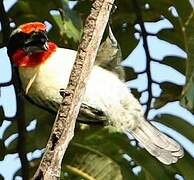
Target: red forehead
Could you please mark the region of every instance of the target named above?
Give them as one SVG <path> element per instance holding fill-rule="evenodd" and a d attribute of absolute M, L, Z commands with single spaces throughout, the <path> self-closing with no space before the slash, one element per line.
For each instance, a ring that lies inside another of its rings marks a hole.
<path fill-rule="evenodd" d="M 27 23 L 20 26 L 21 31 L 28 34 L 32 32 L 33 31 L 37 30 L 44 31 L 46 30 L 46 28 L 45 24 L 44 24 L 40 22 L 30 22 L 32 23 Z"/>

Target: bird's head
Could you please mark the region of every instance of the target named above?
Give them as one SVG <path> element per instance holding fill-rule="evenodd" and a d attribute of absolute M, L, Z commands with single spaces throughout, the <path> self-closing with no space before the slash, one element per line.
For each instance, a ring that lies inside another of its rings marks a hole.
<path fill-rule="evenodd" d="M 21 25 L 11 33 L 10 38 L 7 45 L 7 51 L 8 55 L 13 63 L 18 66 L 27 67 L 32 67 L 38 65 L 42 63 L 56 50 L 57 46 L 53 43 L 49 41 L 47 36 L 45 23 L 44 24 L 40 22 L 32 22 Z"/>

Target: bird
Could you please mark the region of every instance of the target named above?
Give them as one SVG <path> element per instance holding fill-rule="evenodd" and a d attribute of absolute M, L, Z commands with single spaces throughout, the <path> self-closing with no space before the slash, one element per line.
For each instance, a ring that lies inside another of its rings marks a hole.
<path fill-rule="evenodd" d="M 164 164 L 169 165 L 176 162 L 184 156 L 184 151 L 181 145 L 158 129 L 145 119 L 143 108 L 139 102 L 130 91 L 125 82 L 119 79 L 118 75 L 96 64 L 95 63 L 89 76 L 78 119 L 83 120 L 102 121 L 105 125 L 114 127 L 118 132 L 129 133 L 154 157 Z M 7 46 L 7 53 L 12 63 L 17 66 L 23 91 L 37 106 L 56 112 L 62 100 L 62 98 L 59 92 L 61 88 L 65 89 L 67 87 L 73 65 L 76 57 L 77 51 L 69 49 L 58 47 L 56 43 L 49 40 L 46 29 L 46 25 L 41 22 L 28 22 L 17 27 L 11 34 Z"/>

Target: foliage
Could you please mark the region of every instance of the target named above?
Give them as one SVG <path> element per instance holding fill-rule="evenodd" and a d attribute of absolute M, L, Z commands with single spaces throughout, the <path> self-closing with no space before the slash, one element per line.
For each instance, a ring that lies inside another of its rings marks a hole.
<path fill-rule="evenodd" d="M 159 0 L 156 2 L 152 0 L 141 0 L 137 2 L 136 0 L 115 1 L 117 8 L 111 16 L 110 21 L 113 32 L 120 45 L 124 59 L 131 53 L 138 44 L 141 38 L 136 38 L 134 34 L 137 33 L 142 37 L 154 36 L 178 46 L 187 52 L 188 55 L 187 60 L 177 56 L 166 56 L 160 61 L 151 57 L 149 49 L 146 49 L 146 39 L 143 43 L 146 54 L 147 62 L 145 71 L 137 73 L 131 68 L 125 66 L 126 76 L 127 80 L 135 79 L 138 75 L 143 73 L 147 75 L 148 79 L 147 89 L 139 93 L 137 89 L 133 89 L 137 97 L 146 91 L 149 93 L 148 100 L 145 104 L 147 113 L 153 108 L 157 109 L 162 107 L 168 103 L 178 101 L 192 112 L 194 112 L 194 60 L 194 31 L 194 10 L 189 1 Z M 174 165 L 170 166 L 166 166 L 160 163 L 143 149 L 139 147 L 137 142 L 121 134 L 112 131 L 108 128 L 91 127 L 81 124 L 77 124 L 75 136 L 69 147 L 64 159 L 61 179 L 86 179 L 90 180 L 97 179 L 113 179 L 117 180 L 124 179 L 158 179 L 175 179 L 175 175 L 178 174 L 189 180 L 194 179 L 193 166 L 193 158 L 187 151 L 184 158 Z M 61 46 L 76 49 L 80 38 L 85 18 L 89 12 L 91 5 L 91 1 L 87 0 L 77 1 L 71 10 L 68 0 L 53 0 L 49 1 L 43 0 L 36 1 L 30 0 L 18 0 L 7 12 L 7 17 L 17 26 L 20 24 L 31 21 L 45 21 L 51 25 L 49 32 L 49 37 Z M 25 135 L 27 140 L 26 150 L 29 152 L 44 148 L 48 139 L 54 118 L 54 115 L 31 104 L 25 100 L 25 119 L 27 126 L 36 119 L 36 128 L 28 131 Z M 185 75 L 187 80 L 185 86 L 166 81 L 164 82 L 156 82 L 149 74 L 152 61 L 172 68 Z M 156 116 L 151 119 L 173 129 L 194 143 L 193 126 L 189 123 L 179 117 L 169 114 L 162 114 Z M 2 140 L 0 140 L 0 156 L 3 161 L 5 154 L 12 154 L 17 152 L 17 143 L 18 137 L 15 137 L 6 147 L 4 142 L 12 136 L 17 134 L 17 122 L 13 120 L 9 126 L 4 132 Z M 143 22 L 156 22 L 166 18 L 173 24 L 173 28 L 165 28 L 160 30 L 155 34 L 150 34 L 146 29 Z M 30 161 L 30 176 L 32 176 L 38 165 L 39 158 Z M 158 84 L 163 91 L 159 96 L 155 97 L 151 88 L 153 84 Z M 3 39 L 3 31 L 0 31 L 0 39 L 1 47 L 5 46 Z M 178 16 L 174 15 L 170 9 L 168 9 L 173 7 L 177 8 Z M 0 109 L 0 123 L 4 119 L 1 107 Z M 134 28 L 136 24 L 140 24 L 141 29 Z M 135 173 L 134 169 L 140 168 L 139 172 Z M 20 175 L 21 171 L 15 173 Z"/>

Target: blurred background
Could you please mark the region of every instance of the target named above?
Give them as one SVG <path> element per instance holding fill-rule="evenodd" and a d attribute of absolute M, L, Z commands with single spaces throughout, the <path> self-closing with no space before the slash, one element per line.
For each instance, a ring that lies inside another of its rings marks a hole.
<path fill-rule="evenodd" d="M 129 179 L 185 179 L 190 180 L 194 179 L 193 165 L 194 149 L 194 135 L 193 131 L 194 119 L 194 85 L 193 81 L 194 51 L 194 1 L 178 1 L 159 0 L 155 2 L 151 0 L 124 0 L 115 2 L 116 8 L 110 18 L 110 26 L 120 46 L 123 57 L 121 64 L 124 68 L 126 75 L 126 82 L 131 91 L 140 101 L 145 111 L 145 117 L 161 130 L 178 141 L 185 148 L 185 156 L 175 165 L 167 166 L 160 163 L 146 152 L 131 136 L 127 137 L 118 133 L 108 131 L 107 129 L 94 127 L 84 127 L 78 123 L 77 132 L 64 159 L 61 179 Z M 38 108 L 23 99 L 21 105 L 17 100 L 17 86 L 14 87 L 15 77 L 6 51 L 6 44 L 10 32 L 17 26 L 25 22 L 40 21 L 46 24 L 50 39 L 58 43 L 62 47 L 76 49 L 79 43 L 85 19 L 91 9 L 91 1 L 84 0 L 80 1 L 56 0 L 47 1 L 43 0 L 36 1 L 28 0 L 1 0 L 0 12 L 1 27 L 0 36 L 0 118 L 0 172 L 2 179 L 26 179 L 32 175 L 36 169 L 50 133 L 54 117 L 51 113 Z M 22 133 L 25 137 L 25 143 L 19 140 Z M 21 155 L 24 149 L 28 162 Z M 24 131 L 20 132 L 21 128 L 21 123 Z M 104 41 L 107 36 L 105 32 Z"/>

